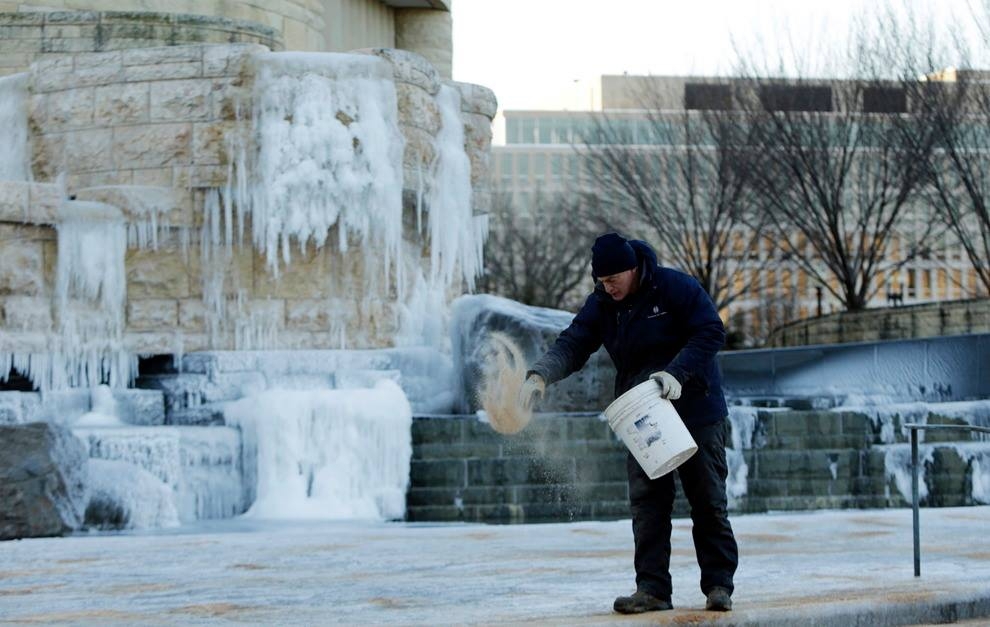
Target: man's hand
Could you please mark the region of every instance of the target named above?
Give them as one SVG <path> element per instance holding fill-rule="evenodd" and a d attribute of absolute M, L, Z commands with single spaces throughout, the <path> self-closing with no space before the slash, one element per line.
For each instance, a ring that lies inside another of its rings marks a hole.
<path fill-rule="evenodd" d="M 665 371 L 660 371 L 650 375 L 650 379 L 656 381 L 661 390 L 661 397 L 670 400 L 675 400 L 679 399 L 681 395 L 682 387 L 675 377 Z"/>
<path fill-rule="evenodd" d="M 519 396 L 519 404 L 527 410 L 531 409 L 536 401 L 543 398 L 546 385 L 542 376 L 534 373 L 529 376 L 522 385 Z"/>

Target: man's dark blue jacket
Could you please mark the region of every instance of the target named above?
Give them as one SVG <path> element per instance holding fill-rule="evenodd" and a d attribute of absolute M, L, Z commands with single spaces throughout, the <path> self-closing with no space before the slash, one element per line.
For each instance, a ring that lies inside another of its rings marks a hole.
<path fill-rule="evenodd" d="M 655 253 L 645 241 L 629 240 L 638 257 L 641 281 L 635 293 L 618 302 L 614 301 L 599 283 L 568 328 L 561 333 L 552 347 L 534 365 L 531 371 L 540 374 L 548 384 L 562 379 L 581 368 L 603 343 L 616 368 L 615 395 L 620 395 L 645 380 L 654 372 L 665 370 L 682 383 L 682 396 L 672 403 L 688 428 L 693 428 L 715 423 L 725 418 L 727 413 L 716 355 L 725 343 L 725 329 L 711 299 L 695 278 L 684 273 L 659 266 Z"/>

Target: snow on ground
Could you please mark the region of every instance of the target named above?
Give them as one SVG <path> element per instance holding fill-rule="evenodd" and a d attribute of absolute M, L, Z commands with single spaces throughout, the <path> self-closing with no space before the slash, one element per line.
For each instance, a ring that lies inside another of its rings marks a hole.
<path fill-rule="evenodd" d="M 879 624 L 908 616 L 911 622 L 936 622 L 938 607 L 983 608 L 990 615 L 990 556 L 985 543 L 990 507 L 922 509 L 922 578 L 912 577 L 911 510 L 857 510 L 736 516 L 732 519 L 740 547 L 741 565 L 736 577 L 735 610 L 728 617 L 704 612 L 688 519 L 674 521 L 672 567 L 675 611 L 634 619 L 618 617 L 610 612 L 613 597 L 633 590 L 631 527 L 629 521 L 503 526 L 361 522 L 267 522 L 243 519 L 209 522 L 153 534 L 91 535 L 0 543 L 0 624 L 38 622 L 85 624 L 419 624 L 686 624 L 852 624 L 864 613 L 858 624 Z"/>

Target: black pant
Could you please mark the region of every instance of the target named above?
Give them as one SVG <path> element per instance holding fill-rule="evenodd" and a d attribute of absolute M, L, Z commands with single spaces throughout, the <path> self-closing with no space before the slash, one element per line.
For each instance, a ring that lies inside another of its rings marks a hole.
<path fill-rule="evenodd" d="M 727 516 L 727 500 L 725 484 L 727 469 L 724 444 L 727 420 L 715 424 L 690 430 L 699 450 L 676 470 L 691 509 L 693 539 L 701 573 L 700 588 L 705 595 L 716 585 L 733 592 L 733 576 L 738 563 L 737 545 Z M 671 517 L 675 493 L 673 472 L 651 481 L 630 453 L 627 460 L 627 468 L 635 545 L 635 564 L 637 588 L 669 601 L 671 597 L 672 585 L 669 570 L 671 550 Z"/>

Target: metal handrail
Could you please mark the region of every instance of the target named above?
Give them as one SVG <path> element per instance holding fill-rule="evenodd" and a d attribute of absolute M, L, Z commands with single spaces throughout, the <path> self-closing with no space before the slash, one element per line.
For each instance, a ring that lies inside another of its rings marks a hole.
<path fill-rule="evenodd" d="M 902 426 L 910 429 L 911 454 L 912 484 L 913 528 L 914 556 L 914 577 L 920 577 L 920 519 L 919 510 L 918 457 L 918 430 L 923 429 L 961 430 L 981 432 L 990 434 L 990 428 L 970 425 L 934 424 L 906 423 Z"/>

